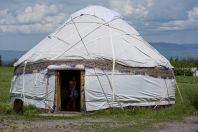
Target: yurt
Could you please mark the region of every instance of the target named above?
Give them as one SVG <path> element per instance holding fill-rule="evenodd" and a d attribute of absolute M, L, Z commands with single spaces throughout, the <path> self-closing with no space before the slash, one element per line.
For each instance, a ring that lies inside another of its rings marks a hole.
<path fill-rule="evenodd" d="M 66 22 L 55 31 L 47 36 L 18 60 L 14 65 L 14 72 L 11 82 L 10 97 L 15 106 L 20 102 L 24 105 L 32 104 L 39 108 L 57 112 L 60 111 L 93 111 L 110 108 L 118 107 L 123 108 L 128 107 L 169 105 L 175 103 L 175 81 L 173 72 L 173 68 L 167 59 L 163 56 L 147 42 L 143 39 L 137 31 L 125 21 L 119 13 L 101 6 L 89 6 L 70 15 Z"/>

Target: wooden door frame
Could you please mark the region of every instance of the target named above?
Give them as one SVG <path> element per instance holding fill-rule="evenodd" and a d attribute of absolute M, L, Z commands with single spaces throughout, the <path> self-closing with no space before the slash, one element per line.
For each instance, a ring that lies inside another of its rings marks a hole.
<path fill-rule="evenodd" d="M 60 70 L 56 70 L 58 71 L 55 71 L 55 100 L 54 98 L 55 106 L 55 110 L 56 112 L 61 111 L 61 86 L 60 88 L 61 84 L 60 86 L 61 82 Z"/>
<path fill-rule="evenodd" d="M 85 98 L 84 83 L 85 85 L 85 70 L 81 70 L 80 73 L 80 111 L 86 111 Z"/>
<path fill-rule="evenodd" d="M 60 88 L 61 84 L 61 71 L 63 71 L 62 69 L 60 70 L 56 70 L 55 73 L 55 93 L 54 98 L 55 96 L 54 100 L 55 104 L 54 102 L 55 106 L 55 112 L 61 111 L 61 86 Z M 79 93 L 80 97 L 80 111 L 86 111 L 85 100 L 84 84 L 85 82 L 85 70 L 83 69 L 63 69 L 66 70 L 76 70 L 80 71 L 80 95 Z"/>

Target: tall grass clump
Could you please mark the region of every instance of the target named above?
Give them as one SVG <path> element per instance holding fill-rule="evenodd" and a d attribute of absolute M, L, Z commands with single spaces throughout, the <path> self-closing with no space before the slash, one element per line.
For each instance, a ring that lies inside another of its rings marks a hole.
<path fill-rule="evenodd" d="M 179 84 L 179 88 L 180 86 L 182 91 L 182 95 L 183 95 L 186 102 L 185 101 L 185 105 L 187 103 L 191 103 L 189 104 L 198 110 L 198 77 L 183 77 L 179 76 L 178 75 L 177 80 Z"/>
<path fill-rule="evenodd" d="M 13 108 L 12 104 L 8 103 L 4 103 L 0 102 L 0 114 L 9 114 L 13 113 Z"/>
<path fill-rule="evenodd" d="M 196 92 L 196 93 L 192 91 L 193 92 L 189 92 L 192 90 L 189 90 L 187 94 L 189 94 L 188 98 L 189 98 L 190 103 L 198 110 L 198 92 Z"/>
<path fill-rule="evenodd" d="M 41 112 L 40 109 L 37 108 L 33 105 L 25 105 L 23 108 L 23 115 L 28 116 L 32 116 L 40 113 Z"/>

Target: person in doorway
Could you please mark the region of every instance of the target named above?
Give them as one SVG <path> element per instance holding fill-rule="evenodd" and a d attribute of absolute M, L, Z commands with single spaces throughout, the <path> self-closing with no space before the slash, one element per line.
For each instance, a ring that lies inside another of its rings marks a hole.
<path fill-rule="evenodd" d="M 69 92 L 70 90 L 69 94 L 70 92 L 69 97 L 70 99 L 68 104 L 67 107 L 69 109 L 71 109 L 72 106 L 72 110 L 76 110 L 76 101 L 78 97 L 77 84 L 75 77 L 72 77 L 72 80 L 69 81 Z"/>

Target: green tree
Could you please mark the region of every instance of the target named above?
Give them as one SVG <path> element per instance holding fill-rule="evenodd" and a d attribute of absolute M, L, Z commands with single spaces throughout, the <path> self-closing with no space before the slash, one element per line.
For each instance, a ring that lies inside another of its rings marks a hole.
<path fill-rule="evenodd" d="M 197 67 L 198 69 L 198 60 L 196 60 L 195 63 L 195 67 Z"/>
<path fill-rule="evenodd" d="M 0 54 L 0 66 L 2 66 L 2 58 Z"/>
<path fill-rule="evenodd" d="M 13 66 L 15 62 L 17 62 L 18 59 L 16 58 L 14 58 L 13 61 L 8 64 L 8 66 Z"/>
<path fill-rule="evenodd" d="M 174 61 L 172 55 L 169 60 L 170 60 L 170 62 Z"/>
<path fill-rule="evenodd" d="M 175 75 L 176 75 L 192 76 L 193 75 L 192 70 L 192 68 L 197 67 L 198 62 L 196 62 L 198 61 L 190 58 L 185 58 L 181 59 L 177 58 L 172 60 L 170 59 L 171 64 L 174 66 L 174 71 Z"/>

